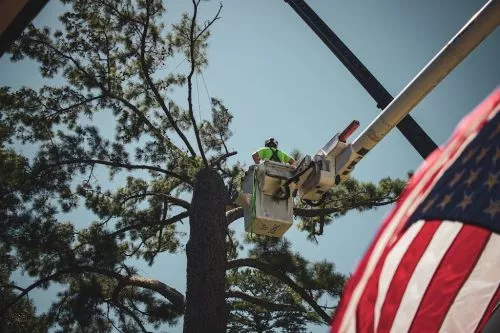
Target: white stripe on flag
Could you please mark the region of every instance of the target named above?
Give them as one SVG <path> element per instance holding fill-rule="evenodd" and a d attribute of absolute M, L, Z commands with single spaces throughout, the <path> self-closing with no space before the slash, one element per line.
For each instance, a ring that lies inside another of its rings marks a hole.
<path fill-rule="evenodd" d="M 493 233 L 474 268 L 470 275 L 462 287 L 449 310 L 441 327 L 440 332 L 458 333 L 462 332 L 466 333 L 474 331 L 479 323 L 491 299 L 499 286 L 500 280 L 500 256 L 499 252 L 500 246 L 500 235 Z M 470 300 L 474 300 L 473 304 Z"/>
<path fill-rule="evenodd" d="M 420 231 L 425 222 L 422 220 L 413 224 L 405 233 L 387 256 L 380 274 L 380 277 L 378 287 L 377 297 L 374 310 L 374 325 L 375 331 L 377 330 L 383 303 L 391 282 L 396 271 L 399 266 L 400 262 L 408 248 Z"/>
<path fill-rule="evenodd" d="M 397 312 L 391 329 L 391 333 L 408 332 L 414 317 L 427 288 L 432 279 L 436 270 L 445 254 L 462 227 L 462 223 L 443 221 L 437 230 L 427 248 L 418 263 L 406 289 Z"/>

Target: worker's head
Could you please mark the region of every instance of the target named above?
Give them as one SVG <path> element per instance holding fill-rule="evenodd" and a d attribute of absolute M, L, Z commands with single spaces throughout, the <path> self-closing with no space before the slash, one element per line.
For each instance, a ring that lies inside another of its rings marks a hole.
<path fill-rule="evenodd" d="M 274 138 L 270 137 L 272 138 L 267 139 L 265 142 L 265 147 L 274 148 L 278 148 L 278 141 Z"/>

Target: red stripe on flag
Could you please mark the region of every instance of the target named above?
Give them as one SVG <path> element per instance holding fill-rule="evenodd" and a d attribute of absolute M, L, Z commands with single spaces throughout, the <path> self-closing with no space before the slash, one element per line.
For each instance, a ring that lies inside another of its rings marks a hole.
<path fill-rule="evenodd" d="M 441 221 L 427 221 L 408 248 L 405 254 L 401 260 L 388 289 L 381 311 L 377 332 L 390 332 L 395 316 L 399 308 L 400 303 L 406 290 L 407 285 L 420 259 L 424 253 L 441 223 Z"/>
<path fill-rule="evenodd" d="M 366 285 L 356 310 L 357 324 L 357 328 L 356 332 L 373 332 L 375 324 L 375 309 L 377 298 L 379 291 L 381 274 L 385 263 L 389 255 L 393 249 L 396 249 L 402 245 L 400 244 L 401 238 L 389 246 L 385 249 L 372 273 L 369 281 Z M 423 251 L 424 251 L 436 230 L 439 226 L 439 220 L 438 223 L 425 223 L 420 231 L 419 230 L 416 237 L 417 239 L 422 231 L 425 238 L 429 233 L 429 239 L 426 243 L 421 241 L 418 245 L 424 246 Z M 418 246 L 410 244 L 409 244 L 407 249 L 401 249 L 405 252 Z"/>
<path fill-rule="evenodd" d="M 442 259 L 430 282 L 419 306 L 418 310 L 413 319 L 409 332 L 438 332 L 450 307 L 461 288 L 474 268 L 489 239 L 491 232 L 485 229 L 469 225 L 464 225 Z"/>
<path fill-rule="evenodd" d="M 333 315 L 333 320 L 331 330 L 332 333 L 339 332 L 341 323 L 343 319 L 346 308 L 354 290 L 362 276 L 366 268 L 369 259 L 382 233 L 397 211 L 395 208 L 386 219 L 377 233 L 374 241 L 370 245 L 360 262 L 359 262 L 354 274 L 350 277 L 346 284 L 342 297 L 336 310 Z M 400 205 L 402 201 L 400 200 L 396 205 Z"/>
<path fill-rule="evenodd" d="M 475 331 L 475 333 L 480 333 L 485 327 L 493 312 L 496 307 L 500 302 L 500 283 L 499 286 L 496 291 L 489 304 L 486 311 L 485 311 L 483 316 Z"/>

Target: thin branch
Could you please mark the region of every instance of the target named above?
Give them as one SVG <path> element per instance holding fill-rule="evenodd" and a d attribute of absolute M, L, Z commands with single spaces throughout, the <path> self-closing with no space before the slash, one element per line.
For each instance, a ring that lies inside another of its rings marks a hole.
<path fill-rule="evenodd" d="M 293 212 L 295 216 L 308 217 L 315 217 L 340 212 L 343 210 L 337 207 L 333 207 L 316 209 L 310 209 L 294 207 Z"/>
<path fill-rule="evenodd" d="M 301 208 L 295 207 L 293 211 L 295 216 L 308 217 L 313 217 L 322 216 L 334 213 L 343 212 L 341 211 L 355 209 L 358 207 L 349 207 L 346 209 L 342 209 L 338 207 L 332 207 L 315 209 L 311 209 Z M 377 202 L 372 200 L 371 201 L 359 202 L 358 208 L 364 205 L 369 206 L 373 206 L 377 207 L 382 206 L 396 202 L 399 198 L 391 198 L 384 201 Z"/>
<path fill-rule="evenodd" d="M 49 110 L 54 111 L 56 112 L 50 115 L 49 116 L 49 117 L 53 118 L 58 115 L 65 112 L 70 111 L 75 108 L 86 104 L 95 100 L 101 99 L 102 98 L 106 95 L 102 94 L 100 95 L 85 99 L 84 100 L 71 105 L 61 109 L 54 109 L 46 107 Z"/>
<path fill-rule="evenodd" d="M 128 15 L 128 16 L 121 12 L 115 7 L 114 7 L 109 3 L 105 1 L 95 0 L 98 3 L 102 5 L 107 7 L 113 12 L 121 19 L 125 21 L 130 21 L 135 23 L 140 24 L 141 22 L 135 19 L 131 14 L 132 13 L 127 13 L 131 15 Z"/>
<path fill-rule="evenodd" d="M 197 4 L 196 0 L 192 0 L 193 6 L 193 13 L 191 22 L 190 33 L 190 62 L 191 66 L 190 71 L 187 77 L 188 87 L 188 107 L 191 120 L 193 127 L 199 150 L 205 166 L 207 168 L 209 167 L 202 144 L 197 123 L 196 122 L 193 109 L 192 96 L 192 77 L 196 69 L 195 48 L 195 33 L 196 21 L 199 1 Z"/>
<path fill-rule="evenodd" d="M 108 92 L 110 98 L 114 99 L 121 102 L 126 106 L 145 123 L 160 141 L 181 155 L 183 153 L 181 149 L 172 144 L 170 140 L 164 136 L 160 130 L 154 126 L 146 116 L 134 105 L 128 101 L 123 98 L 112 93 Z M 101 89 L 105 89 L 105 86 L 100 85 Z"/>
<path fill-rule="evenodd" d="M 325 322 L 325 323 L 329 324 L 331 319 L 329 315 L 321 308 L 305 289 L 300 286 L 294 281 L 285 273 L 266 263 L 256 259 L 248 258 L 243 259 L 237 259 L 227 262 L 227 269 L 232 269 L 242 267 L 250 267 L 258 269 L 263 272 L 274 277 L 287 285 L 294 291 L 301 296 L 304 301 L 308 303 Z"/>
<path fill-rule="evenodd" d="M 152 166 L 148 165 L 137 165 L 125 163 L 109 161 L 100 160 L 92 159 L 72 159 L 60 161 L 54 164 L 49 165 L 46 169 L 47 169 L 64 165 L 77 164 L 97 164 L 111 166 L 113 167 L 129 169 L 129 170 L 136 169 L 149 170 L 154 171 L 168 175 L 178 179 L 192 186 L 194 185 L 191 180 L 186 176 L 180 175 L 171 171 L 166 170 L 159 167 Z"/>
<path fill-rule="evenodd" d="M 111 99 L 117 100 L 123 104 L 138 117 L 144 122 L 151 131 L 161 142 L 166 144 L 170 148 L 180 154 L 184 153 L 180 149 L 171 143 L 162 133 L 159 129 L 155 127 L 143 113 L 134 105 L 122 97 L 112 93 L 104 84 L 100 82 L 93 76 L 88 73 L 72 55 L 68 55 L 61 51 L 51 44 L 41 40 L 35 39 L 28 39 L 33 42 L 41 44 L 49 48 L 62 57 L 72 62 L 77 69 L 82 73 L 91 81 L 97 85 L 105 94 L 105 95 Z"/>
<path fill-rule="evenodd" d="M 168 202 L 173 204 L 174 205 L 182 207 L 188 210 L 190 209 L 190 203 L 184 200 L 171 196 L 167 194 L 157 192 L 153 192 L 147 191 L 149 192 L 144 192 L 137 194 L 132 195 L 124 199 L 119 203 L 123 205 L 126 201 L 146 196 L 158 196 L 162 197 Z"/>
<path fill-rule="evenodd" d="M 293 209 L 293 213 L 295 216 L 308 217 L 314 217 L 323 216 L 344 211 L 338 207 L 334 207 L 315 209 L 311 209 L 295 207 Z M 237 207 L 226 212 L 226 219 L 228 225 L 235 221 L 244 216 L 244 212 L 242 207 Z M 369 201 L 371 202 L 361 202 L 362 205 L 378 206 L 382 206 L 396 202 L 399 198 L 391 198 L 385 201 L 377 202 Z M 357 207 L 353 207 L 346 209 L 349 210 L 354 209 Z"/>
<path fill-rule="evenodd" d="M 108 320 L 115 330 L 119 333 L 126 333 L 119 329 L 115 323 L 115 320 L 112 320 L 109 315 L 110 309 L 110 302 L 107 302 L 107 311 L 106 316 Z M 123 322 L 123 313 L 122 315 L 119 311 L 119 314 Z"/>
<path fill-rule="evenodd" d="M 16 285 L 10 284 L 2 284 L 1 283 L 0 288 L 6 288 L 20 290 L 18 291 L 24 292 L 25 290 L 25 288 L 20 287 Z"/>
<path fill-rule="evenodd" d="M 314 232 L 318 235 L 323 235 L 325 222 L 325 215 L 324 215 L 320 217 L 319 225 L 319 229 L 316 233 L 316 231 Z"/>
<path fill-rule="evenodd" d="M 222 1 L 219 5 L 219 8 L 216 14 L 213 18 L 213 19 L 205 23 L 205 25 L 203 29 L 198 33 L 194 39 L 194 41 L 198 40 L 198 38 L 204 34 L 216 20 L 220 19 L 220 16 L 219 16 L 223 7 Z"/>
<path fill-rule="evenodd" d="M 230 290 L 225 293 L 225 298 L 239 298 L 245 301 L 264 308 L 269 311 L 297 311 L 304 312 L 304 309 L 300 306 L 296 305 L 284 304 L 279 304 L 275 303 L 249 295 L 240 291 Z"/>
<path fill-rule="evenodd" d="M 123 311 L 129 316 L 138 324 L 141 329 L 143 333 L 151 333 L 151 332 L 147 330 L 142 322 L 138 316 L 130 309 L 124 305 L 119 303 L 120 302 L 111 302 L 112 305 L 119 309 Z"/>
<path fill-rule="evenodd" d="M 83 187 L 86 187 L 89 183 L 91 179 L 92 175 L 93 177 L 93 173 L 95 165 L 96 164 L 92 164 L 91 167 L 91 169 L 88 177 L 86 181 L 84 182 Z"/>
<path fill-rule="evenodd" d="M 129 225 L 118 230 L 112 233 L 105 236 L 109 238 L 113 238 L 125 232 L 132 230 L 137 230 L 144 227 L 151 227 L 157 225 L 157 223 L 145 222 L 141 223 L 138 223 L 133 225 Z M 181 220 L 184 218 L 189 217 L 189 211 L 185 211 L 176 215 L 173 217 L 166 220 L 162 223 L 163 225 L 164 226 L 172 224 Z"/>
<path fill-rule="evenodd" d="M 135 255 L 141 248 L 144 244 L 144 240 L 142 240 L 140 244 L 136 248 L 132 250 L 133 251 L 129 254 L 124 251 L 123 254 L 128 257 L 131 257 Z M 133 248 L 133 244 L 132 243 L 132 248 Z"/>
<path fill-rule="evenodd" d="M 229 154 L 229 152 L 226 144 L 221 133 L 219 133 L 219 136 L 222 144 L 225 150 L 226 154 Z"/>
<path fill-rule="evenodd" d="M 52 310 L 49 311 L 47 315 L 43 320 L 44 324 L 44 331 L 42 332 L 48 332 L 53 323 L 58 321 L 60 317 L 63 307 L 67 301 L 70 297 L 70 295 L 66 294 L 64 294 L 64 296 L 60 302 L 56 303 L 53 304 L 51 308 L 57 307 L 57 310 L 52 311 Z"/>
<path fill-rule="evenodd" d="M 152 90 L 156 100 L 164 112 L 168 119 L 171 125 L 184 143 L 193 157 L 197 156 L 189 141 L 187 138 L 178 126 L 171 113 L 164 101 L 152 79 L 149 73 L 149 68 L 146 61 L 145 56 L 145 50 L 146 42 L 149 26 L 149 2 L 146 6 L 146 19 L 143 25 L 143 30 L 141 34 L 140 57 L 140 61 L 143 74 L 147 84 L 151 90 Z"/>

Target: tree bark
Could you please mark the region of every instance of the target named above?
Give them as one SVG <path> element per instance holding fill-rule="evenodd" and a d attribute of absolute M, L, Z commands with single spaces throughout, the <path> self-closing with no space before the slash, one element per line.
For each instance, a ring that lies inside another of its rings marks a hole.
<path fill-rule="evenodd" d="M 225 237 L 227 228 L 225 215 L 224 196 L 225 188 L 223 182 L 217 171 L 206 168 L 199 171 L 196 177 L 190 213 L 190 236 L 187 246 L 187 278 L 186 309 L 184 319 L 184 333 L 194 333 L 207 332 L 220 333 L 225 332 L 228 315 L 228 311 L 225 299 L 225 286 L 226 258 Z"/>

